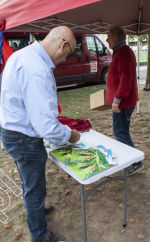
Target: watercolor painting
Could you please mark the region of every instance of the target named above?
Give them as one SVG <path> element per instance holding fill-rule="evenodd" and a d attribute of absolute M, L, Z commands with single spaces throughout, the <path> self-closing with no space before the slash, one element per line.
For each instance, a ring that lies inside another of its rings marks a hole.
<path fill-rule="evenodd" d="M 100 145 L 96 147 L 87 147 L 83 144 L 81 143 L 77 145 L 70 145 L 51 151 L 50 150 L 50 155 L 56 159 L 64 163 L 68 168 L 82 179 L 85 179 L 89 177 L 105 170 L 117 164 L 112 160 L 112 153 L 110 149 L 106 149 L 104 146 Z"/>

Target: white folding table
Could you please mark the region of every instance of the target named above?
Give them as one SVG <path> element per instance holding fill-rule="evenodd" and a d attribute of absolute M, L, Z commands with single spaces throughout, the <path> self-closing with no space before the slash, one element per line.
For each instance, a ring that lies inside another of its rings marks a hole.
<path fill-rule="evenodd" d="M 116 158 L 117 165 L 114 166 L 108 169 L 90 177 L 84 180 L 80 178 L 74 173 L 62 162 L 56 159 L 49 154 L 49 149 L 47 149 L 49 158 L 51 158 L 55 163 L 76 180 L 80 183 L 81 205 L 82 209 L 82 213 L 83 231 L 84 242 L 87 242 L 86 218 L 85 209 L 85 201 L 90 194 L 94 192 L 97 188 L 109 182 L 116 180 L 123 180 L 124 182 L 124 197 L 123 226 L 126 227 L 126 218 L 127 196 L 127 177 L 125 169 L 121 176 L 116 176 L 110 177 L 110 175 L 112 175 L 117 172 L 131 165 L 144 159 L 144 153 L 141 151 L 137 149 L 133 148 L 118 141 L 102 134 L 91 129 L 89 132 L 87 132 L 81 133 L 81 137 L 79 143 L 83 143 L 89 147 L 95 147 L 99 145 L 103 145 L 105 148 L 110 149 L 115 156 Z M 85 195 L 84 193 L 84 185 L 92 184 L 93 183 L 101 179 L 101 178 L 105 178 L 105 180 L 97 185 L 93 186 Z"/>

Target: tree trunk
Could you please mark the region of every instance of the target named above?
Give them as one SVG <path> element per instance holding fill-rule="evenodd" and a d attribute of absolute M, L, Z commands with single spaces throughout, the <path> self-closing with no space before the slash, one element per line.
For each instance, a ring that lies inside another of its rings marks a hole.
<path fill-rule="evenodd" d="M 147 68 L 146 83 L 144 89 L 146 91 L 150 91 L 150 34 L 148 34 L 148 53 L 147 64 Z"/>

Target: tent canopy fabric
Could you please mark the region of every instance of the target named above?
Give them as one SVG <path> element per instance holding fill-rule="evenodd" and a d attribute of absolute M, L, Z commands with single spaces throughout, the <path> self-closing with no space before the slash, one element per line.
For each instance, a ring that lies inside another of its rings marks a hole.
<path fill-rule="evenodd" d="M 26 1 L 22 0 L 0 0 L 0 20 L 5 17 L 6 21 L 6 29 L 9 31 L 15 31 L 22 32 L 20 31 L 37 32 L 48 32 L 52 28 L 59 25 L 66 25 L 72 28 L 73 32 L 100 33 L 107 33 L 110 26 L 115 25 L 119 25 L 125 28 L 127 34 L 143 34 L 150 33 L 150 16 L 149 12 L 150 6 L 150 0 L 81 0 L 41 0 L 43 1 L 35 0 Z"/>
<path fill-rule="evenodd" d="M 37 0 L 32 0 L 28 1 L 20 0 L 0 0 L 0 19 L 1 21 L 3 17 L 4 18 L 6 19 L 6 29 L 10 29 L 10 28 L 28 23 L 39 19 L 55 15 L 61 12 L 62 12 L 89 4 L 97 1 L 95 0 L 44 0 L 41 1 Z"/>

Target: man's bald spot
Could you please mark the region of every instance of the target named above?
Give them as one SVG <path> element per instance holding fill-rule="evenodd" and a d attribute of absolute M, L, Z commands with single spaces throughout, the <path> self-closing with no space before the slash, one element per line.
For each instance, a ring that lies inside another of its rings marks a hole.
<path fill-rule="evenodd" d="M 73 33 L 71 29 L 66 26 L 59 26 L 54 28 L 53 28 L 46 37 L 45 40 L 47 39 L 48 40 L 52 40 L 52 39 L 56 41 L 62 40 L 63 39 L 69 42 L 70 44 L 75 45 L 76 43 L 76 41 Z"/>

